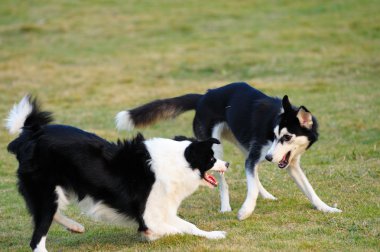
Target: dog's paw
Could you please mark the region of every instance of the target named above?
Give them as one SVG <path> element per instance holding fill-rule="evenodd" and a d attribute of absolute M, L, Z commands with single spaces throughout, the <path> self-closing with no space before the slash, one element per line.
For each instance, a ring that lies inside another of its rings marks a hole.
<path fill-rule="evenodd" d="M 325 213 L 340 213 L 343 211 L 335 207 L 338 205 L 334 204 L 334 207 L 331 207 L 326 204 L 324 204 L 320 206 L 315 206 L 316 209 Z"/>
<path fill-rule="evenodd" d="M 49 251 L 45 248 L 37 248 L 32 251 L 34 252 L 47 252 Z"/>
<path fill-rule="evenodd" d="M 73 233 L 84 233 L 85 231 L 85 230 L 84 226 L 78 223 L 73 224 L 75 223 L 71 224 L 68 228 L 67 226 L 67 230 Z"/>
<path fill-rule="evenodd" d="M 337 208 L 331 207 L 325 207 L 317 210 L 327 213 L 340 213 L 343 211 Z"/>
<path fill-rule="evenodd" d="M 226 238 L 226 234 L 228 234 L 224 231 L 211 231 L 210 233 L 209 231 L 206 237 L 206 238 L 211 239 L 222 239 Z"/>
<path fill-rule="evenodd" d="M 141 233 L 142 238 L 147 241 L 150 242 L 154 241 L 160 238 L 161 236 L 155 233 L 149 229 L 146 230 L 142 232 Z"/>
<path fill-rule="evenodd" d="M 239 211 L 237 216 L 240 221 L 241 221 L 247 218 L 252 214 L 253 210 L 252 210 L 242 207 Z"/>
<path fill-rule="evenodd" d="M 266 195 L 261 195 L 263 199 L 276 201 L 278 199 L 271 194 L 264 194 Z"/>
<path fill-rule="evenodd" d="M 230 205 L 226 206 L 222 206 L 220 211 L 221 213 L 230 212 L 232 211 L 232 209 Z"/>

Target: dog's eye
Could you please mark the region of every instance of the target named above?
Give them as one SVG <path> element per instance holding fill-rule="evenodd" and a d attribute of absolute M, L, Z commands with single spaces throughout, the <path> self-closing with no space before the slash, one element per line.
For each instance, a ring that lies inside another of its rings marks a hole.
<path fill-rule="evenodd" d="M 291 135 L 284 135 L 282 138 L 285 142 L 290 141 L 292 137 Z"/>
<path fill-rule="evenodd" d="M 216 160 L 213 156 L 210 161 L 213 162 L 217 161 Z"/>

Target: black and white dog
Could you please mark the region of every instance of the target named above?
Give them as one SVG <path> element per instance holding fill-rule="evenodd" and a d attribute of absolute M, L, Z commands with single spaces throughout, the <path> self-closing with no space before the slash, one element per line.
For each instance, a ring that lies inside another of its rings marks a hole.
<path fill-rule="evenodd" d="M 318 139 L 317 124 L 316 118 L 303 106 L 299 107 L 292 106 L 286 95 L 281 99 L 268 96 L 245 83 L 233 83 L 222 87 L 210 90 L 205 94 L 189 94 L 173 98 L 158 100 L 130 110 L 119 112 L 116 117 L 117 128 L 130 130 L 134 128 L 148 125 L 162 119 L 173 118 L 188 110 L 195 110 L 196 112 L 193 122 L 193 130 L 197 139 L 202 140 L 212 137 L 218 139 L 225 138 L 236 144 L 246 156 L 245 165 L 248 191 L 246 199 L 238 214 L 238 218 L 242 220 L 250 216 L 256 205 L 256 201 L 259 193 L 264 199 L 277 199 L 263 187 L 258 177 L 258 164 L 265 159 L 277 164 L 280 169 L 288 167 L 288 171 L 299 187 L 317 209 L 324 212 L 341 212 L 341 210 L 328 206 L 316 194 L 300 167 L 300 156 Z M 221 173 L 220 180 L 221 212 L 231 211 L 229 200 L 228 186 L 223 175 Z M 213 146 L 217 158 L 222 158 L 222 146 Z"/>
<path fill-rule="evenodd" d="M 71 199 L 77 201 L 82 210 L 97 219 L 115 223 L 127 223 L 131 220 L 138 224 L 138 230 L 149 240 L 154 240 L 166 235 L 183 233 L 201 236 L 211 239 L 225 238 L 225 232 L 221 231 L 208 232 L 199 229 L 194 225 L 178 217 L 177 210 L 183 199 L 190 195 L 202 184 L 216 186 L 218 182 L 206 171 L 213 170 L 224 174 L 229 164 L 214 158 L 212 144 L 219 144 L 218 140 L 211 138 L 204 141 L 181 141 L 158 138 L 146 140 L 140 134 L 131 141 L 121 141 L 111 143 L 93 134 L 70 126 L 49 124 L 52 120 L 51 113 L 40 110 L 36 100 L 26 96 L 10 112 L 7 122 L 7 127 L 10 133 L 20 133 L 20 135 L 8 145 L 8 150 L 16 155 L 19 163 L 18 174 L 18 187 L 34 220 L 34 230 L 30 245 L 34 251 L 46 251 L 45 245 L 46 235 L 53 220 L 74 232 L 84 233 L 84 226 L 65 216 L 61 212 Z"/>

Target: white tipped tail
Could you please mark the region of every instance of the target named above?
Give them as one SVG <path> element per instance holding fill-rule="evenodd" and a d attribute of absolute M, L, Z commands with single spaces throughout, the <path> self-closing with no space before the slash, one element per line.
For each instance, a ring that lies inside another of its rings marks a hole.
<path fill-rule="evenodd" d="M 23 128 L 26 119 L 33 109 L 33 106 L 30 101 L 30 96 L 26 94 L 19 103 L 14 105 L 12 109 L 11 109 L 7 118 L 5 127 L 7 128 L 10 134 L 20 133 L 22 130 L 22 126 Z"/>
<path fill-rule="evenodd" d="M 130 131 L 134 129 L 135 125 L 129 111 L 122 111 L 118 113 L 115 118 L 116 124 L 116 128 L 119 130 L 125 130 Z"/>

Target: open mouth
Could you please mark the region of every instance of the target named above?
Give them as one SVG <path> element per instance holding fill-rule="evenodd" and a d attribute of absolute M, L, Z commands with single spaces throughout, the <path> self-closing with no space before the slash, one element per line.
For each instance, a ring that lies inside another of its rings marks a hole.
<path fill-rule="evenodd" d="M 216 179 L 211 175 L 207 173 L 206 172 L 203 178 L 211 188 L 216 187 L 217 187 L 218 183 Z"/>
<path fill-rule="evenodd" d="M 290 150 L 288 153 L 283 156 L 282 160 L 278 163 L 278 167 L 282 169 L 286 167 L 287 167 L 287 166 L 289 163 L 289 159 L 291 152 Z"/>

